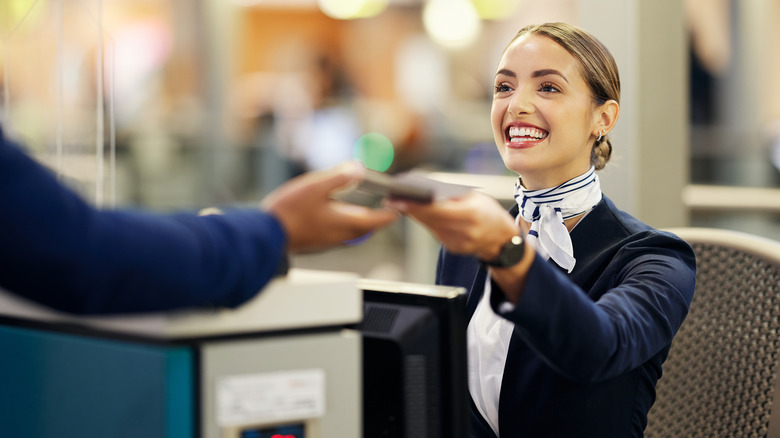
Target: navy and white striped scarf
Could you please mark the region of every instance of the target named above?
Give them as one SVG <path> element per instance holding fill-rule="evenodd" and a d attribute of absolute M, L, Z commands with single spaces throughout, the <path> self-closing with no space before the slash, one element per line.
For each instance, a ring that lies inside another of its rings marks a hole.
<path fill-rule="evenodd" d="M 556 187 L 538 190 L 528 190 L 523 187 L 519 178 L 515 186 L 515 199 L 520 208 L 520 215 L 525 221 L 531 223 L 531 227 L 526 239 L 544 259 L 551 259 L 570 273 L 574 268 L 576 261 L 574 257 L 571 239 L 564 220 L 589 212 L 601 201 L 602 197 L 599 180 L 592 166 L 588 172 L 563 183 Z"/>

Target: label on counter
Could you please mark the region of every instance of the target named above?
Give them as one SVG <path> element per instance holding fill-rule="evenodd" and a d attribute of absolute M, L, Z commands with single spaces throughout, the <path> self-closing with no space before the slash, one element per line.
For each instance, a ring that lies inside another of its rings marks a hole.
<path fill-rule="evenodd" d="M 321 369 L 310 369 L 241 375 L 225 376 L 217 379 L 217 421 L 220 426 L 268 423 L 282 420 L 315 418 L 322 417 L 325 411 L 325 372 Z"/>

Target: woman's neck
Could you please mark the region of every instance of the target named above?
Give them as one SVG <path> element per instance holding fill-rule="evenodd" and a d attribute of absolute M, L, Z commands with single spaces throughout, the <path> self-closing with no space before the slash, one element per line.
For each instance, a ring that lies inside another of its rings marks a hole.
<path fill-rule="evenodd" d="M 550 172 L 542 173 L 528 173 L 519 176 L 524 188 L 528 190 L 539 190 L 553 188 L 558 186 L 570 180 L 586 173 L 590 170 L 590 164 L 586 167 L 570 172 L 566 172 L 566 174 L 558 173 L 551 175 Z"/>

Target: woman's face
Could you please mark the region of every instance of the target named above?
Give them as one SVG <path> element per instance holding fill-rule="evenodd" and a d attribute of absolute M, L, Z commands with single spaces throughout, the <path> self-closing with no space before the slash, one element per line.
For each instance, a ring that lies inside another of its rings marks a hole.
<path fill-rule="evenodd" d="M 516 172 L 522 176 L 524 186 L 530 190 L 552 187 L 586 172 L 590 167 L 591 148 L 597 134 L 598 111 L 586 82 L 581 75 L 578 61 L 567 51 L 551 39 L 540 35 L 527 35 L 517 39 L 509 46 L 500 60 L 495 78 L 491 118 L 495 142 L 507 168 Z"/>

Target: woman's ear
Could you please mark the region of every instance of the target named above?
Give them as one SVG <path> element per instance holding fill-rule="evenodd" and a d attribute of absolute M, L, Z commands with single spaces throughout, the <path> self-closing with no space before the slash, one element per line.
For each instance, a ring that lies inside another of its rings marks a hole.
<path fill-rule="evenodd" d="M 606 133 L 610 132 L 616 123 L 620 113 L 619 104 L 614 100 L 609 100 L 596 108 L 594 113 L 595 119 L 594 121 L 595 135 L 598 136 L 600 132 Z"/>

